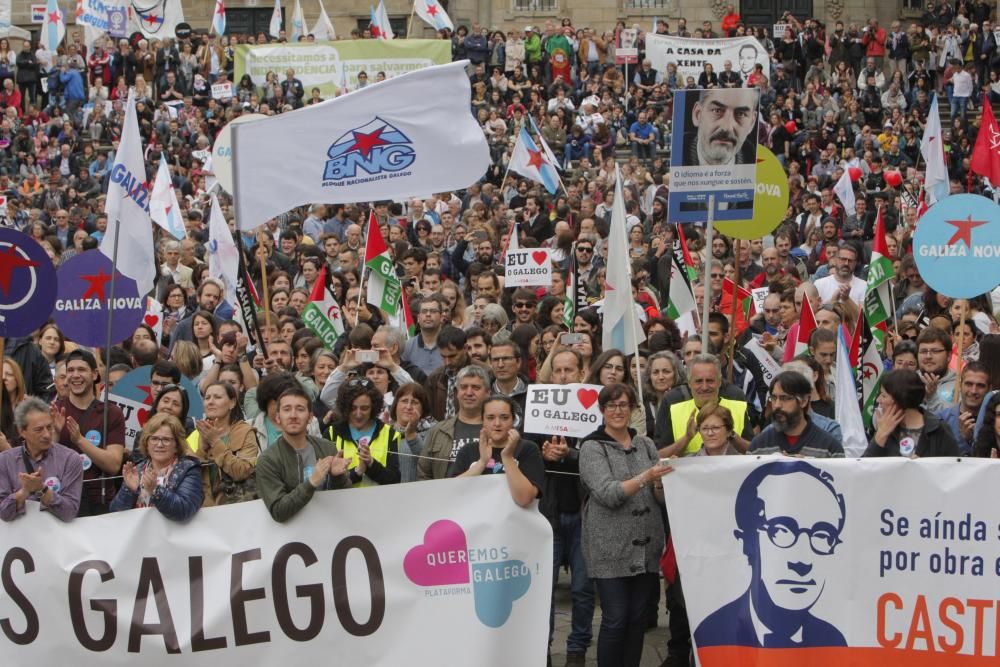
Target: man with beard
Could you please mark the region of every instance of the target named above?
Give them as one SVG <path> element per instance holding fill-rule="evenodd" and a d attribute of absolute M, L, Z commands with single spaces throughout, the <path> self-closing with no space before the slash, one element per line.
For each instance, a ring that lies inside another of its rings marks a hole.
<path fill-rule="evenodd" d="M 477 262 L 486 267 L 494 267 L 496 263 L 494 248 L 491 240 L 480 232 L 471 239 L 466 238 L 456 244 L 451 254 L 451 265 L 453 269 L 453 277 L 466 276 L 469 268 L 473 262 Z M 470 243 L 473 243 L 474 253 L 472 261 L 466 260 L 466 251 Z"/>
<path fill-rule="evenodd" d="M 823 303 L 843 302 L 849 299 L 859 306 L 863 304 L 866 288 L 866 282 L 854 274 L 860 253 L 857 247 L 852 243 L 845 241 L 837 251 L 836 268 L 835 274 L 816 280 L 815 285 Z"/>
<path fill-rule="evenodd" d="M 785 270 L 780 267 L 780 260 L 777 249 L 772 247 L 764 250 L 761 256 L 763 267 L 763 271 L 756 276 L 750 283 L 751 288 L 755 289 L 763 287 L 779 276 L 785 274 Z"/>
<path fill-rule="evenodd" d="M 791 456 L 810 458 L 844 458 L 843 447 L 831 435 L 814 424 L 809 415 L 811 388 L 809 381 L 801 374 L 795 371 L 784 371 L 776 376 L 771 386 L 769 399 L 772 409 L 771 418 L 773 422 L 750 442 L 750 453 L 760 455 L 779 453 Z"/>

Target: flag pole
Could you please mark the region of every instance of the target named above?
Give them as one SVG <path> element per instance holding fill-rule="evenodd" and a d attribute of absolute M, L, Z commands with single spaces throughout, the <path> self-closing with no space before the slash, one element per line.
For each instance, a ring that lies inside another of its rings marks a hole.
<path fill-rule="evenodd" d="M 734 366 L 734 360 L 733 358 L 735 350 L 737 313 L 737 293 L 741 283 L 741 266 L 740 255 L 742 248 L 742 240 L 736 238 L 735 269 L 733 299 L 732 298 L 731 319 L 730 329 L 731 335 L 728 343 L 729 353 L 729 357 L 727 367 L 727 380 L 730 384 L 733 382 Z"/>
<path fill-rule="evenodd" d="M 890 279 L 889 284 L 890 303 L 892 311 L 893 323 L 895 334 L 898 339 L 899 336 L 898 321 L 896 311 L 897 313 L 897 309 L 895 300 L 894 289 L 892 281 Z"/>
<path fill-rule="evenodd" d="M 406 38 L 409 39 L 411 32 L 413 20 L 415 13 L 416 1 L 420 0 L 414 0 L 413 6 L 412 6 L 410 15 L 407 23 Z"/>
<path fill-rule="evenodd" d="M 120 234 L 120 221 L 116 213 L 114 223 L 113 221 L 115 231 L 112 256 L 112 270 L 109 290 L 105 357 L 103 403 L 102 434 L 101 444 L 106 448 L 107 444 L 109 414 L 109 401 L 110 385 L 108 381 L 111 362 L 112 332 L 112 325 L 114 310 L 113 306 L 116 283 L 117 265 Z M 102 482 L 102 503 L 104 494 L 104 486 Z"/>
<path fill-rule="evenodd" d="M 963 357 L 965 342 L 965 334 L 966 314 L 969 307 L 968 304 L 962 309 L 960 319 L 960 326 L 958 342 L 958 347 L 956 363 L 956 374 L 957 378 L 954 384 L 952 399 L 952 403 L 958 403 L 962 382 L 961 378 L 963 366 Z"/>
<path fill-rule="evenodd" d="M 267 260 L 267 250 L 263 240 L 264 236 L 267 232 L 261 231 L 258 237 L 258 256 L 257 258 L 260 263 L 261 273 L 261 284 L 264 302 L 265 329 L 269 331 L 271 324 L 271 308 L 266 266 Z M 264 257 L 260 256 L 260 250 L 263 250 Z"/>
<path fill-rule="evenodd" d="M 702 314 L 702 329 L 701 333 L 702 349 L 702 353 L 708 353 L 709 349 L 709 342 L 708 323 L 711 304 L 711 284 L 710 279 L 706 279 L 705 265 L 709 263 L 707 261 L 703 263 L 703 271 L 702 275 L 704 290 Z M 711 250 L 714 230 L 714 216 L 715 194 L 710 194 L 708 198 L 708 212 L 706 226 L 705 247 Z M 736 289 L 734 289 L 733 299 L 737 299 Z"/>

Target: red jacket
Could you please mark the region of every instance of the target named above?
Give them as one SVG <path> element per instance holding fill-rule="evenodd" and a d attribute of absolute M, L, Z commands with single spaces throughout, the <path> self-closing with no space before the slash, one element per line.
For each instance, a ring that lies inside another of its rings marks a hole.
<path fill-rule="evenodd" d="M 883 28 L 879 28 L 874 32 L 870 29 L 866 31 L 862 39 L 862 43 L 865 47 L 867 57 L 884 57 L 886 54 L 886 49 L 887 33 Z"/>

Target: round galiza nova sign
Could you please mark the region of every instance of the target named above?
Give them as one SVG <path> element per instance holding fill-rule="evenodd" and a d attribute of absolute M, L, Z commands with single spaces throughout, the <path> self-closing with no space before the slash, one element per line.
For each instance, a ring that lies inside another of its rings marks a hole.
<path fill-rule="evenodd" d="M 920 219 L 914 235 L 913 252 L 917 267 L 924 281 L 939 293 L 955 298 L 970 298 L 989 292 L 1000 283 L 1000 207 L 991 200 L 977 195 L 960 194 L 946 197 L 932 206 Z"/>
<path fill-rule="evenodd" d="M 132 335 L 145 314 L 145 298 L 139 295 L 135 281 L 118 272 L 115 277 L 115 286 L 113 298 L 111 293 L 112 261 L 99 250 L 93 249 L 74 256 L 60 266 L 58 273 L 58 286 L 53 313 L 55 322 L 68 338 L 85 346 L 102 347 L 107 346 L 108 317 L 111 310 L 111 344 L 120 342 Z"/>
<path fill-rule="evenodd" d="M 46 322 L 51 314 L 56 296 L 56 274 L 52 262 L 44 250 L 37 242 L 26 235 L 12 229 L 0 228 L 0 337 L 6 338 L 27 335 Z"/>
<path fill-rule="evenodd" d="M 747 220 L 715 221 L 714 228 L 724 234 L 733 238 L 750 240 L 760 238 L 772 232 L 784 218 L 789 200 L 788 178 L 779 162 L 771 150 L 758 144 L 757 148 L 756 183 L 753 217 Z"/>

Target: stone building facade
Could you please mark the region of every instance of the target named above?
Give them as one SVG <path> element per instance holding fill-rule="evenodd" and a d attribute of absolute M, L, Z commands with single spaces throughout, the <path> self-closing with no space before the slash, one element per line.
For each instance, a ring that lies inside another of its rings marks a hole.
<path fill-rule="evenodd" d="M 674 27 L 677 17 L 686 17 L 689 27 L 699 26 L 703 20 L 711 20 L 717 27 L 729 0 L 439 0 L 457 25 L 477 22 L 484 26 L 506 30 L 542 24 L 569 16 L 575 26 L 591 26 L 597 29 L 611 29 L 619 18 L 647 29 L 655 18 L 665 18 Z M 873 16 L 886 25 L 893 19 L 919 16 L 920 0 L 890 0 L 886 3 L 870 0 L 732 0 L 744 17 L 752 24 L 769 26 L 787 9 L 798 17 L 813 16 L 823 19 L 862 23 Z M 266 31 L 273 8 L 273 0 L 225 0 L 230 31 Z M 325 8 L 339 36 L 347 36 L 353 28 L 367 26 L 372 0 L 324 0 Z M 186 20 L 196 29 L 209 27 L 215 0 L 181 0 Z M 412 0 L 384 0 L 397 35 L 405 33 L 412 9 Z M 13 2 L 13 23 L 30 29 L 29 1 Z M 305 14 L 307 27 L 313 25 L 319 12 L 318 0 L 300 0 Z M 432 37 L 432 29 L 415 18 L 412 23 L 411 37 Z M 281 0 L 282 9 L 287 19 L 292 12 L 293 0 Z M 152 0 L 133 0 L 142 8 L 148 7 Z"/>

